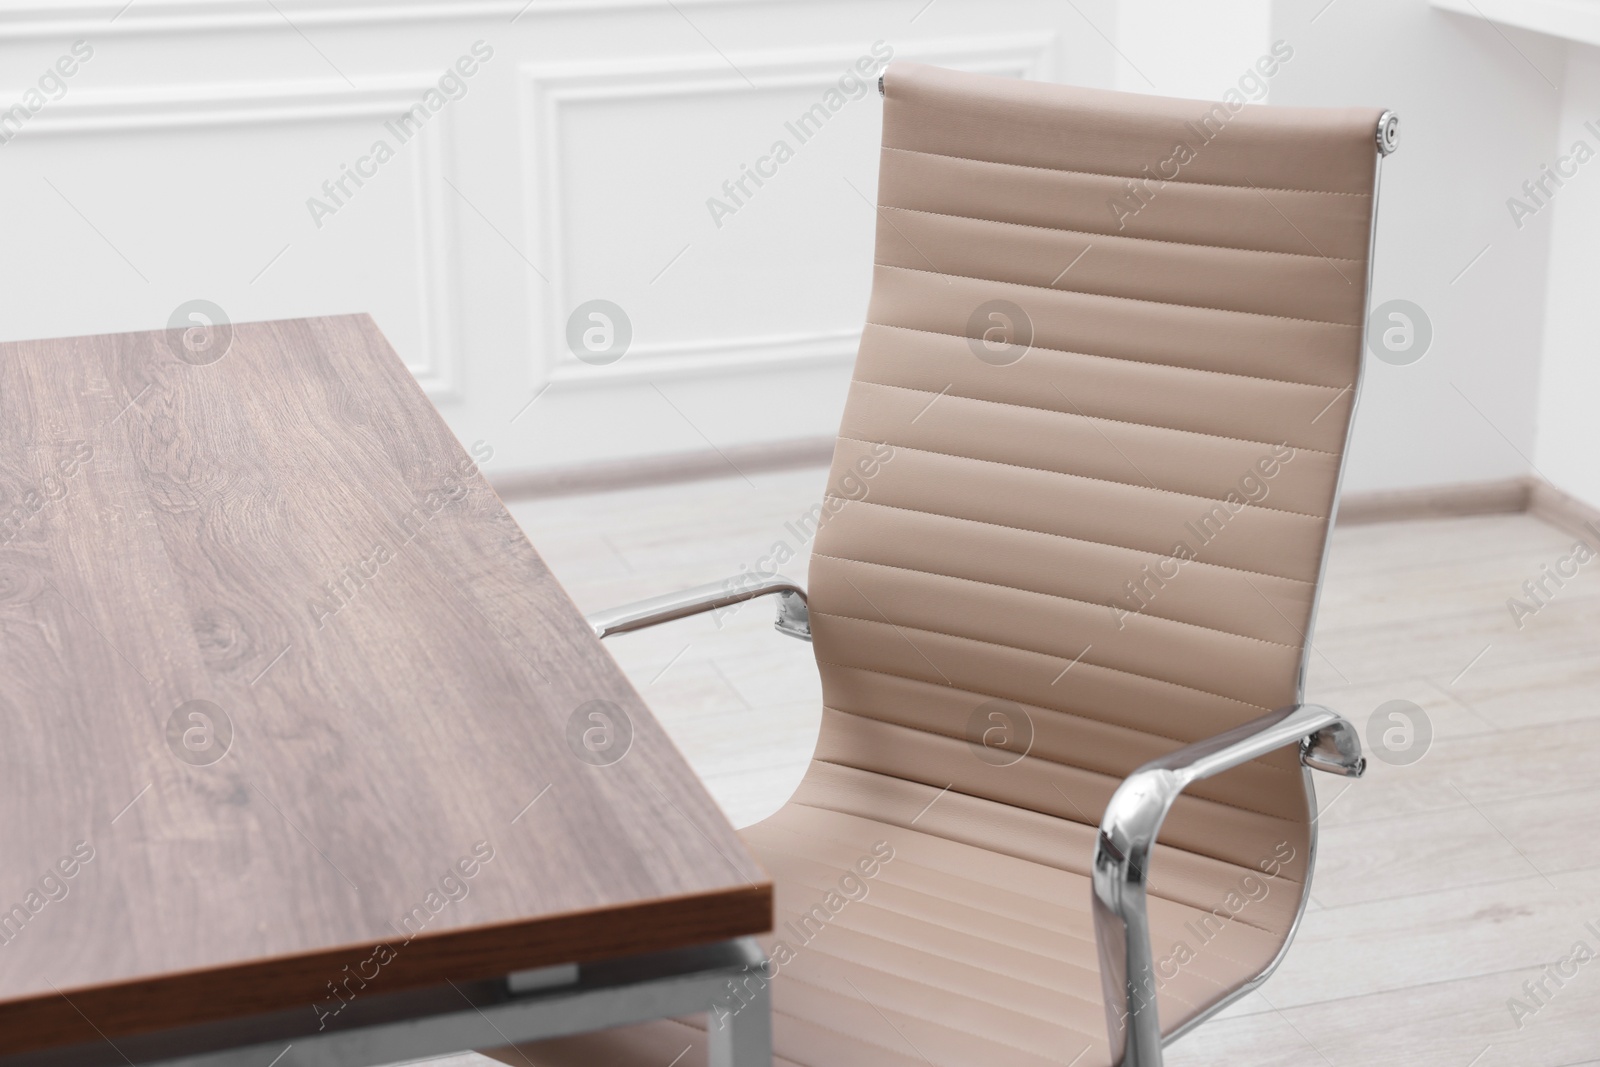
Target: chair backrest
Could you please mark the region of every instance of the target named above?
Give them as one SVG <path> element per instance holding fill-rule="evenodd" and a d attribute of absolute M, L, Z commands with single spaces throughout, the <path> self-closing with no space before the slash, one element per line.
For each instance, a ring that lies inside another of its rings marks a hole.
<path fill-rule="evenodd" d="M 887 71 L 873 294 L 829 483 L 828 516 L 817 538 L 810 573 L 811 618 L 827 710 L 807 789 L 833 805 L 1087 874 L 1094 829 L 1117 783 L 1140 763 L 1297 701 L 1362 358 L 1381 112 L 1232 106 L 1014 81 L 899 62 Z M 1311 843 L 1307 777 L 1291 749 L 1197 786 L 1168 817 L 1158 868 L 1170 896 L 1204 896 L 1219 869 L 1279 867 L 1302 883 Z M 1277 919 L 1286 938 L 1301 904 L 1297 895 Z M 930 788 L 949 791 L 919 813 Z"/>

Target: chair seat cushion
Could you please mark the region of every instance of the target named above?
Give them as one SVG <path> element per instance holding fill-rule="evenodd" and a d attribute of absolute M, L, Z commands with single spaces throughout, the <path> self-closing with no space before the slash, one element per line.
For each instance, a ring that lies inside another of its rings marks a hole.
<path fill-rule="evenodd" d="M 780 812 L 742 833 L 776 883 L 775 930 L 761 941 L 773 962 L 774 1064 L 809 1067 L 1110 1067 L 1088 878 L 1077 873 L 890 823 L 793 801 Z M 1219 880 L 1213 912 L 1153 896 L 1150 901 L 1152 938 L 1162 982 L 1158 995 L 1163 1026 L 1168 1032 L 1266 969 L 1283 943 L 1282 935 L 1250 925 L 1249 898 Z M 507 1063 L 545 1067 L 685 1067 L 705 1063 L 705 1015 L 486 1052 Z M 1225 904 L 1231 893 L 1244 907 Z"/>

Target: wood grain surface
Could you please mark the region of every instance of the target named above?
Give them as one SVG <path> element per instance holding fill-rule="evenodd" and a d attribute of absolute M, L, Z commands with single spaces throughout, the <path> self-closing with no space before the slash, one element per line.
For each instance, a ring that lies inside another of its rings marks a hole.
<path fill-rule="evenodd" d="M 460 446 L 367 316 L 220 327 L 197 351 L 174 331 L 0 344 L 0 806 L 0 1054 L 302 1005 L 320 1019 L 363 995 L 753 934 L 770 928 L 770 884 L 477 470 L 494 443 Z"/>

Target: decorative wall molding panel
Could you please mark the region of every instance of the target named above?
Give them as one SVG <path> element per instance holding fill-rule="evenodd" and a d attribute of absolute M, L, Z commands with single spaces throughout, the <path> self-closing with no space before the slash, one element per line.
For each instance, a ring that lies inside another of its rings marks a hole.
<path fill-rule="evenodd" d="M 853 359 L 860 337 L 859 325 L 801 331 L 774 331 L 731 336 L 722 331 L 660 339 L 642 338 L 637 326 L 626 359 L 616 365 L 592 366 L 571 353 L 566 336 L 569 311 L 593 294 L 573 292 L 568 263 L 583 251 L 573 246 L 568 227 L 584 223 L 566 194 L 561 170 L 573 153 L 562 132 L 580 123 L 568 116 L 587 105 L 643 105 L 671 101 L 676 121 L 688 126 L 699 119 L 712 126 L 718 99 L 803 94 L 815 106 L 843 75 L 854 73 L 863 89 L 859 98 L 840 92 L 846 108 L 878 109 L 875 82 L 881 58 L 857 47 L 792 48 L 714 56 L 674 56 L 647 62 L 600 59 L 554 65 L 529 64 L 522 68 L 526 178 L 528 191 L 526 248 L 542 249 L 545 280 L 535 279 L 528 293 L 533 315 L 534 381 L 619 385 L 632 381 L 783 364 L 827 364 Z M 895 45 L 878 42 L 892 57 L 1002 75 L 1051 81 L 1057 42 L 1054 30 Z M 793 150 L 795 158 L 834 121 L 805 109 L 785 111 L 775 103 L 767 133 Z M 852 225 L 868 235 L 873 221 L 868 217 L 827 221 L 832 225 Z M 706 196 L 731 205 L 739 195 L 712 185 Z M 768 154 L 754 161 L 767 160 L 768 179 L 781 178 L 783 167 Z M 706 234 L 685 230 L 684 252 Z M 640 107 L 639 123 L 653 122 L 653 112 Z M 729 177 L 737 182 L 752 164 L 747 162 Z M 799 216 L 794 226 L 815 226 L 815 220 Z M 653 167 L 671 166 L 674 159 L 653 160 Z M 865 197 L 875 197 L 875 186 L 858 189 Z M 743 185 L 750 194 L 760 192 L 751 179 Z M 756 148 L 772 147 L 757 139 Z"/>
<path fill-rule="evenodd" d="M 0 193 L 12 209 L 6 239 L 22 252 L 0 260 L 0 340 L 159 328 L 189 300 L 209 300 L 235 321 L 370 312 L 464 442 L 491 447 L 490 475 L 579 470 L 667 454 L 783 448 L 835 434 L 870 283 L 881 102 L 873 85 L 882 54 L 999 74 L 1109 85 L 1115 54 L 1082 20 L 1113 29 L 1115 0 L 993 0 L 978 10 L 964 0 L 922 8 L 888 0 L 328 0 L 0 1 L 0 115 L 21 102 L 26 116 L 0 124 Z M 566 339 L 573 310 L 595 298 L 615 302 L 630 317 L 631 345 L 614 363 L 579 360 Z M 78 42 L 94 56 L 60 89 L 32 95 L 43 73 Z M 403 146 L 385 125 L 438 90 L 448 99 Z M 379 138 L 391 141 L 392 162 L 363 163 Z M 452 73 L 477 48 L 484 54 L 471 76 Z M 754 167 L 770 177 L 728 198 Z M 793 158 L 770 161 L 777 140 L 788 140 Z M 357 166 L 369 176 L 331 197 Z M 801 139 L 788 127 L 818 114 Z M 848 74 L 846 100 L 826 106 Z"/>
<path fill-rule="evenodd" d="M 44 139 L 79 139 L 176 131 L 188 136 L 195 151 L 203 151 L 208 129 L 358 122 L 373 131 L 384 130 L 409 159 L 409 215 L 405 220 L 413 231 L 417 253 L 408 269 L 395 277 L 410 284 L 410 306 L 417 317 L 416 340 L 401 351 L 406 364 L 437 404 L 455 400 L 452 280 L 454 258 L 446 210 L 442 163 L 449 151 L 447 126 L 433 122 L 395 132 L 392 123 L 434 85 L 430 78 L 390 78 L 353 89 L 342 83 L 292 84 L 247 84 L 199 87 L 175 92 L 144 89 L 111 93 L 87 90 L 71 93 L 39 111 L 4 149 L 8 152 Z M 308 195 L 329 196 L 323 189 L 308 188 Z M 366 146 L 365 142 L 352 140 L 352 146 Z"/>
<path fill-rule="evenodd" d="M 64 36 L 149 34 L 280 29 L 288 22 L 303 27 L 341 27 L 419 22 L 518 21 L 531 16 L 593 12 L 622 13 L 674 7 L 669 0 L 398 0 L 372 0 L 365 2 L 318 3 L 314 0 L 280 0 L 273 6 L 261 0 L 169 0 L 162 2 L 111 0 L 97 3 L 76 2 L 0 4 L 0 35 L 10 38 L 47 38 Z M 689 8 L 777 3 L 781 0 L 675 0 L 676 7 Z"/>

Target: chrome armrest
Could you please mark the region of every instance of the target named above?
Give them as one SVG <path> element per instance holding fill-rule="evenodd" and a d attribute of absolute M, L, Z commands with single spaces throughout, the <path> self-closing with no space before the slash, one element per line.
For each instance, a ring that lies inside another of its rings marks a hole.
<path fill-rule="evenodd" d="M 1109 1038 L 1120 1067 L 1162 1067 L 1162 1046 L 1156 996 L 1157 985 L 1148 922 L 1146 884 L 1150 858 L 1161 824 L 1178 796 L 1192 783 L 1249 762 L 1286 745 L 1299 743 L 1303 765 L 1356 778 L 1366 770 L 1357 732 L 1345 719 L 1326 707 L 1298 703 L 1138 767 L 1118 788 L 1105 809 L 1096 843 L 1092 873 L 1094 915 Z"/>
<path fill-rule="evenodd" d="M 806 594 L 801 586 L 779 575 L 753 582 L 741 577 L 700 586 L 676 593 L 663 595 L 587 616 L 586 620 L 599 638 L 643 629 L 709 611 L 714 611 L 762 596 L 775 595 L 779 598 L 776 628 L 779 632 L 810 642 L 811 638 Z"/>

